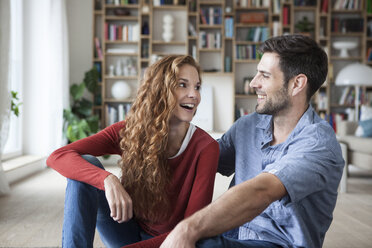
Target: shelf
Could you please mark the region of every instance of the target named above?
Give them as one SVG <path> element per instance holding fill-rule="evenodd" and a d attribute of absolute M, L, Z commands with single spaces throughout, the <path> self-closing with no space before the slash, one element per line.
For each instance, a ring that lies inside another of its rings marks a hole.
<path fill-rule="evenodd" d="M 103 73 L 101 86 L 102 106 L 114 106 L 118 103 L 126 102 L 131 103 L 133 99 L 118 100 L 104 97 L 111 84 L 115 80 L 130 80 L 131 84 L 135 85 L 134 81 L 139 82 L 141 71 L 151 63 L 153 56 L 164 56 L 172 54 L 191 53 L 196 56 L 202 68 L 202 75 L 210 75 L 214 77 L 228 77 L 236 81 L 232 88 L 231 95 L 227 98 L 232 107 L 227 110 L 234 114 L 235 102 L 252 105 L 250 101 L 239 99 L 256 99 L 257 95 L 234 94 L 235 89 L 240 91 L 241 83 L 245 77 L 256 74 L 256 66 L 260 59 L 237 59 L 237 47 L 242 46 L 249 47 L 262 45 L 261 41 L 245 40 L 249 29 L 265 27 L 271 36 L 273 32 L 273 21 L 280 21 L 280 26 L 277 34 L 294 33 L 295 27 L 296 15 L 311 15 L 311 20 L 315 22 L 314 36 L 319 44 L 329 50 L 329 71 L 338 72 L 341 66 L 355 62 L 364 62 L 372 67 L 372 61 L 366 62 L 366 52 L 372 45 L 372 37 L 366 37 L 365 32 L 331 32 L 332 18 L 363 18 L 365 25 L 362 30 L 366 30 L 367 21 L 372 19 L 372 14 L 367 14 L 365 9 L 361 10 L 338 10 L 332 9 L 334 1 L 329 1 L 329 8 L 327 13 L 320 12 L 321 6 L 320 1 L 316 1 L 317 6 L 295 6 L 292 0 L 280 1 L 281 7 L 288 7 L 289 13 L 289 25 L 283 25 L 283 12 L 273 13 L 272 0 L 269 7 L 258 7 L 250 6 L 244 7 L 236 6 L 236 1 L 218 0 L 198 0 L 194 9 L 189 8 L 190 1 L 186 1 L 187 5 L 169 5 L 153 6 L 153 1 L 148 4 L 149 11 L 142 14 L 143 1 L 139 1 L 140 4 L 114 5 L 107 5 L 105 0 L 91 0 L 94 6 L 95 1 L 99 1 L 103 8 L 99 10 L 93 10 L 94 29 L 93 37 L 99 37 L 102 42 L 103 59 L 93 58 L 93 62 L 101 65 L 101 69 Z M 141 34 L 138 41 L 104 41 L 104 23 L 114 24 L 143 25 L 144 21 L 148 22 L 150 35 Z M 127 57 L 137 60 L 135 65 L 139 75 L 127 77 L 121 76 L 108 76 L 108 63 L 114 64 L 116 60 L 120 60 Z M 162 17 L 166 14 L 183 16 L 174 25 L 175 41 L 168 42 L 162 41 Z M 339 57 L 339 52 L 333 49 L 332 42 L 339 40 L 358 40 L 358 47 L 348 54 L 357 55 L 346 58 Z M 222 20 L 221 24 L 215 25 L 203 24 L 200 20 L 201 14 L 200 9 L 217 8 L 223 10 L 218 17 Z M 332 108 L 346 108 L 354 106 L 330 104 L 330 100 L 337 102 L 332 90 L 334 83 L 329 80 L 328 85 L 322 86 L 320 91 L 328 97 L 328 104 L 326 109 L 317 109 L 318 112 L 332 113 Z M 221 48 L 202 48 L 199 35 L 202 31 L 206 33 L 220 34 Z M 265 23 L 239 23 L 239 14 L 257 12 L 265 13 Z M 233 37 L 225 37 L 225 20 L 228 16 L 234 19 L 232 27 Z M 101 112 L 103 126 L 107 124 L 107 117 L 106 108 L 96 110 Z M 189 35 L 188 22 L 192 23 L 198 35 Z M 131 14 L 127 16 L 114 15 L 120 8 Z M 107 50 L 107 48 L 134 48 L 129 50 Z M 231 72 L 224 72 L 225 62 L 229 64 Z M 217 91 L 221 90 L 218 81 L 213 86 Z M 231 7 L 231 12 L 225 13 L 225 7 Z M 216 70 L 204 71 L 206 68 L 216 68 Z M 332 81 L 338 75 L 332 73 Z M 318 104 L 318 99 L 314 99 L 314 103 Z M 231 59 L 225 61 L 226 56 Z M 362 1 L 365 7 L 366 0 Z M 125 53 L 112 53 L 116 51 Z M 146 54 L 146 58 L 141 56 Z M 246 1 L 250 3 L 254 1 Z"/>
<path fill-rule="evenodd" d="M 138 21 L 139 17 L 137 16 L 107 16 L 106 15 L 105 20 L 110 21 L 122 20 L 131 21 Z"/>
<path fill-rule="evenodd" d="M 108 56 L 129 56 L 134 57 L 139 55 L 136 53 L 106 53 L 103 55 Z"/>
<path fill-rule="evenodd" d="M 260 45 L 263 43 L 261 42 L 247 41 L 236 41 L 236 43 L 235 41 L 236 45 Z"/>
<path fill-rule="evenodd" d="M 199 24 L 199 29 L 222 29 L 223 25 L 217 25 L 203 24 Z"/>
<path fill-rule="evenodd" d="M 266 27 L 270 26 L 266 23 L 237 23 L 236 22 L 235 27 L 240 28 L 258 27 Z"/>
<path fill-rule="evenodd" d="M 126 41 L 120 40 L 116 40 L 114 41 L 105 41 L 106 44 L 138 44 L 138 41 Z"/>
<path fill-rule="evenodd" d="M 235 7 L 235 11 L 240 11 L 240 10 L 244 11 L 249 10 L 258 11 L 256 10 L 268 11 L 269 9 L 269 7 L 258 7 L 252 6 L 249 6 L 245 7 Z"/>
<path fill-rule="evenodd" d="M 184 5 L 163 5 L 159 6 L 153 6 L 153 10 L 185 10 L 186 12 L 187 8 L 185 5 Z"/>
<path fill-rule="evenodd" d="M 217 5 L 219 6 L 223 4 L 223 2 L 221 1 L 215 0 L 217 1 L 209 0 L 211 1 L 207 0 L 209 1 L 199 1 L 200 6 L 205 5 L 209 5 L 207 6 L 212 5 Z"/>
<path fill-rule="evenodd" d="M 257 63 L 260 61 L 257 59 L 244 59 L 246 60 L 240 59 L 235 59 L 235 63 Z"/>
<path fill-rule="evenodd" d="M 136 9 L 139 8 L 139 4 L 131 4 L 121 5 L 109 4 L 105 4 L 105 8 L 108 9 L 125 8 L 132 8 Z"/>
<path fill-rule="evenodd" d="M 152 41 L 152 44 L 157 45 L 174 45 L 185 46 L 186 44 L 186 42 L 182 41 L 174 41 L 168 42 L 160 40 L 156 40 Z"/>
<path fill-rule="evenodd" d="M 223 50 L 220 48 L 199 48 L 199 52 L 220 52 Z"/>

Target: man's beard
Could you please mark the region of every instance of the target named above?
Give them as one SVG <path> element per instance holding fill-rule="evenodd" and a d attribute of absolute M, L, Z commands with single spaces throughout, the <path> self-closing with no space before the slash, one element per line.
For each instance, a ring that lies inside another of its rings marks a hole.
<path fill-rule="evenodd" d="M 272 97 L 274 98 L 266 99 L 264 103 L 264 105 L 260 108 L 259 109 L 259 104 L 257 104 L 255 109 L 257 113 L 261 114 L 274 115 L 290 107 L 291 105 L 288 93 L 288 89 L 284 86 Z"/>

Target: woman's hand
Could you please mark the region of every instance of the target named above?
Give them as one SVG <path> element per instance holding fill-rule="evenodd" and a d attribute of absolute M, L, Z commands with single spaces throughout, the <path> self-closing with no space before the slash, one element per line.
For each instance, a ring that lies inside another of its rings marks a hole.
<path fill-rule="evenodd" d="M 111 214 L 110 214 L 112 218 L 116 221 L 120 223 L 130 220 L 133 216 L 133 211 L 132 200 L 128 193 L 127 193 L 117 177 L 112 174 L 108 176 L 104 179 L 105 195 L 108 202 Z"/>

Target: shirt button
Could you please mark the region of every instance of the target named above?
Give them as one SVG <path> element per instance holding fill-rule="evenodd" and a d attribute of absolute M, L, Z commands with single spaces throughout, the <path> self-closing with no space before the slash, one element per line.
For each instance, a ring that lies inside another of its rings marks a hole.
<path fill-rule="evenodd" d="M 261 142 L 261 145 L 265 144 L 263 143 L 265 142 Z"/>

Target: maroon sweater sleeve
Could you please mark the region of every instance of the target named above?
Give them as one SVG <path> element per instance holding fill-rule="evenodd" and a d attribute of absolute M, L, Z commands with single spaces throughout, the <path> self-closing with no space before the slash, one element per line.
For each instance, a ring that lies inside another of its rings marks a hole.
<path fill-rule="evenodd" d="M 201 153 L 198 161 L 197 170 L 194 183 L 192 189 L 187 208 L 184 216 L 185 218 L 191 215 L 197 211 L 201 209 L 210 203 L 212 199 L 214 186 L 215 176 L 217 169 L 219 153 L 219 148 L 218 143 L 214 141 L 205 147 Z M 128 248 L 155 248 L 159 247 L 165 239 L 169 233 L 168 232 L 150 239 L 133 244 L 125 247 Z"/>
<path fill-rule="evenodd" d="M 99 156 L 109 154 L 121 154 L 120 145 L 119 147 L 120 139 L 119 131 L 124 127 L 124 122 L 120 122 L 114 124 L 95 134 L 86 138 L 77 141 L 60 148 L 53 152 L 47 159 L 47 165 L 66 177 L 72 179 L 87 183 L 99 189 L 104 190 L 104 180 L 110 173 L 89 163 L 82 158 L 81 155 L 88 154 L 95 156 Z"/>

